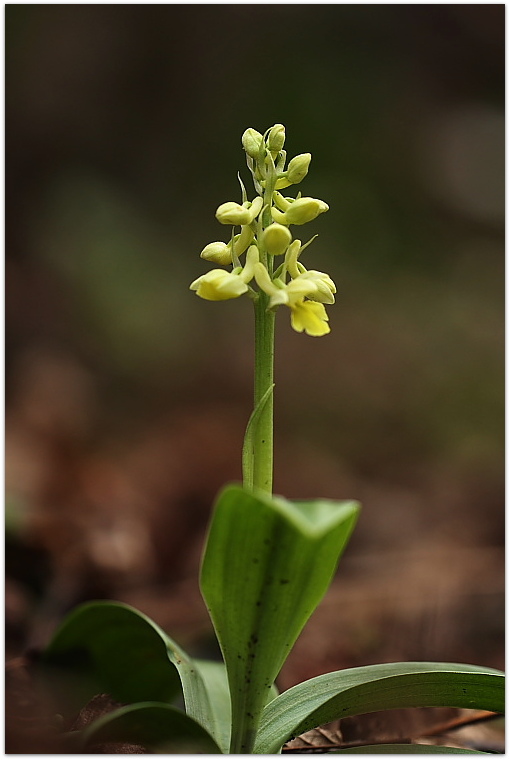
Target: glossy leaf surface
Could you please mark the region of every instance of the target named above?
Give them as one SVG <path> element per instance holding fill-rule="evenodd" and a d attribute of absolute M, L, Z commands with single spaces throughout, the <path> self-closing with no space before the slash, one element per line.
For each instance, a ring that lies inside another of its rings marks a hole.
<path fill-rule="evenodd" d="M 438 663 L 391 663 L 350 669 L 327 674 L 311 679 L 292 688 L 280 695 L 265 708 L 254 752 L 262 754 L 274 754 L 289 739 L 315 727 L 346 716 L 394 708 L 443 706 L 463 708 L 473 708 L 497 712 L 504 712 L 504 676 L 499 671 L 462 664 Z"/>
<path fill-rule="evenodd" d="M 214 623 L 227 667 L 233 703 L 233 723 L 236 734 L 230 752 L 251 752 L 259 715 L 268 698 L 268 693 L 296 638 L 326 591 L 335 571 L 338 559 L 353 529 L 359 506 L 353 502 L 333 502 L 324 500 L 292 503 L 282 499 L 253 494 L 237 486 L 230 486 L 219 496 L 210 529 L 201 572 L 201 589 Z M 240 744 L 237 739 L 241 734 L 245 737 Z"/>

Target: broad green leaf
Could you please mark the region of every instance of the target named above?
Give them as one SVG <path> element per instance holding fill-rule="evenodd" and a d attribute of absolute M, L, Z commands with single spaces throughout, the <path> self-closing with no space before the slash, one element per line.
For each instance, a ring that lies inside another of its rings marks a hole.
<path fill-rule="evenodd" d="M 213 620 L 226 663 L 232 697 L 234 730 L 231 753 L 251 752 L 259 717 L 273 683 L 299 633 L 323 596 L 333 576 L 338 559 L 353 529 L 359 506 L 353 502 L 335 502 L 323 500 L 291 503 L 281 498 L 271 498 L 262 494 L 255 495 L 238 486 L 229 486 L 221 494 L 216 505 L 210 528 L 201 571 L 201 589 Z"/>
<path fill-rule="evenodd" d="M 497 712 L 504 712 L 504 675 L 496 670 L 463 664 L 410 662 L 374 665 L 333 672 L 309 680 L 289 689 L 267 705 L 263 713 L 254 753 L 272 754 L 278 751 L 286 741 L 322 724 L 347 716 L 395 708 L 437 706 L 480 709 Z"/>
<path fill-rule="evenodd" d="M 164 703 L 148 702 L 122 707 L 98 719 L 82 732 L 82 747 L 84 751 L 96 744 L 111 742 L 126 742 L 140 744 L 151 750 L 175 754 L 221 754 L 220 750 L 209 734 L 198 723 L 181 711 Z"/>
<path fill-rule="evenodd" d="M 44 654 L 44 664 L 58 670 L 63 693 L 58 706 L 65 715 L 74 712 L 96 693 L 103 691 L 110 694 L 119 701 L 128 703 L 149 701 L 168 702 L 183 694 L 187 713 L 204 727 L 221 743 L 222 728 L 217 725 L 217 713 L 209 695 L 201 673 L 195 662 L 163 631 L 145 615 L 126 605 L 114 602 L 99 601 L 82 605 L 70 614 L 57 632 Z M 77 684 L 76 699 L 69 699 L 73 692 L 68 686 L 74 674 L 73 686 Z"/>
<path fill-rule="evenodd" d="M 455 748 L 446 746 L 432 745 L 408 744 L 380 744 L 378 745 L 371 745 L 359 746 L 355 748 L 347 748 L 333 751 L 329 754 L 349 754 L 353 753 L 368 754 L 491 754 L 484 752 L 460 748 Z"/>

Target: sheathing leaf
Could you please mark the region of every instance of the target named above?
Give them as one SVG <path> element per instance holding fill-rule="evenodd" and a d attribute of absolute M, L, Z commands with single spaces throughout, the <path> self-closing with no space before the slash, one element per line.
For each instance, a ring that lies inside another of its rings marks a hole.
<path fill-rule="evenodd" d="M 249 737 L 242 746 L 231 745 L 231 752 L 250 752 L 250 744 L 254 739 L 259 715 L 268 698 L 268 693 L 295 640 L 327 589 L 334 574 L 339 557 L 353 529 L 359 506 L 354 502 L 335 502 L 324 500 L 295 503 L 250 492 L 238 486 L 230 486 L 219 496 L 211 524 L 201 571 L 201 588 L 217 633 L 226 664 L 232 696 L 233 725 Z M 249 723 L 252 727 L 251 734 L 245 730 Z"/>

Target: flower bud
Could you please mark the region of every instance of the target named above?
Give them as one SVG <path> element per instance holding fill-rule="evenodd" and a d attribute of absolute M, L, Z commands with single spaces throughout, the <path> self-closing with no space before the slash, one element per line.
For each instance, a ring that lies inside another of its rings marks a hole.
<path fill-rule="evenodd" d="M 285 140 L 285 129 L 284 125 L 280 124 L 275 124 L 271 129 L 268 136 L 267 141 L 267 146 L 269 150 L 273 153 L 277 154 L 283 147 Z"/>
<path fill-rule="evenodd" d="M 301 225 L 313 220 L 320 214 L 329 210 L 329 206 L 324 202 L 320 200 L 307 197 L 303 197 L 295 200 L 285 212 L 285 223 Z"/>
<path fill-rule="evenodd" d="M 218 301 L 231 299 L 238 297 L 248 290 L 248 286 L 239 275 L 219 269 L 213 269 L 195 280 L 190 286 L 190 289 L 196 291 L 198 296 L 206 300 Z"/>
<path fill-rule="evenodd" d="M 234 202 L 226 202 L 219 206 L 216 212 L 216 218 L 220 223 L 230 225 L 245 225 L 251 223 L 252 217 L 250 210 L 239 204 Z"/>
<path fill-rule="evenodd" d="M 230 245 L 223 242 L 214 242 L 207 245 L 202 251 L 200 255 L 203 259 L 222 265 L 229 265 L 232 261 L 232 250 Z"/>
<path fill-rule="evenodd" d="M 301 154 L 293 158 L 289 163 L 286 174 L 287 180 L 292 184 L 297 184 L 301 182 L 308 172 L 309 165 L 311 160 L 311 153 L 304 153 L 306 154 Z"/>
<path fill-rule="evenodd" d="M 243 134 L 242 139 L 242 144 L 245 151 L 250 157 L 255 159 L 258 157 L 263 140 L 263 136 L 256 130 L 252 128 L 248 128 Z"/>
<path fill-rule="evenodd" d="M 278 223 L 272 223 L 264 230 L 263 237 L 263 243 L 268 253 L 275 256 L 283 254 L 289 245 L 292 239 L 292 236 L 288 228 Z"/>

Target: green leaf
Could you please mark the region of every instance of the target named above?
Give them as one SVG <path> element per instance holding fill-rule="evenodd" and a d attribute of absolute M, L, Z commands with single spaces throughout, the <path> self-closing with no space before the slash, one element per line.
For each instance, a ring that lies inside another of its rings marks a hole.
<path fill-rule="evenodd" d="M 261 711 L 268 698 L 268 693 L 292 646 L 305 623 L 323 596 L 334 574 L 338 559 L 353 529 L 359 506 L 353 502 L 312 501 L 292 503 L 281 498 L 271 498 L 263 494 L 255 495 L 238 486 L 230 486 L 225 489 L 218 499 L 211 524 L 201 571 L 201 589 L 214 623 L 227 667 L 233 703 L 232 721 L 234 728 L 231 746 L 231 753 L 250 752 Z"/>
<path fill-rule="evenodd" d="M 446 746 L 432 745 L 408 744 L 381 744 L 377 745 L 368 745 L 331 751 L 330 754 L 339 754 L 344 753 L 349 754 L 353 753 L 368 754 L 491 754 L 484 752 L 460 748 L 455 748 Z"/>
<path fill-rule="evenodd" d="M 211 697 L 202 675 L 206 667 L 203 663 L 199 666 L 163 631 L 145 615 L 126 605 L 114 602 L 99 601 L 82 605 L 70 614 L 57 632 L 43 656 L 46 678 L 51 678 L 60 711 L 68 715 L 75 712 L 97 692 L 107 692 L 119 701 L 128 703 L 149 701 L 168 702 L 183 694 L 187 713 L 211 733 L 220 745 L 224 731 L 223 720 L 218 722 L 218 709 L 215 705 L 216 696 Z M 218 664 L 217 671 L 225 666 Z"/>
<path fill-rule="evenodd" d="M 247 426 L 244 438 L 242 454 L 242 462 L 243 481 L 247 488 L 253 488 L 254 472 L 254 449 L 253 442 L 254 430 L 267 403 L 273 392 L 275 386 L 274 382 L 262 396 L 259 402 L 251 414 Z"/>
<path fill-rule="evenodd" d="M 381 664 L 338 671 L 311 679 L 292 688 L 280 695 L 267 706 L 263 713 L 254 753 L 271 754 L 278 752 L 282 745 L 292 737 L 323 724 L 347 716 L 394 708 L 437 706 L 480 709 L 497 712 L 504 712 L 504 676 L 496 670 L 461 664 L 439 663 L 411 663 Z"/>
<path fill-rule="evenodd" d="M 176 659 L 178 648 L 169 654 L 170 642 L 162 631 L 144 615 L 122 604 L 111 602 L 100 601 L 85 604 L 77 608 L 66 618 L 43 654 L 44 673 L 56 684 L 62 679 L 63 695 L 59 707 L 66 712 L 75 708 L 67 703 L 73 691 L 72 687 L 75 683 L 79 701 L 89 699 L 100 691 L 108 693 L 121 702 L 161 701 L 169 702 L 181 693 L 181 685 L 179 675 L 171 659 Z"/>
<path fill-rule="evenodd" d="M 210 707 L 210 717 L 208 723 L 210 732 L 215 738 L 223 753 L 228 754 L 231 731 L 231 705 L 227 674 L 224 663 L 201 660 L 195 660 L 195 664 L 204 682 L 208 703 Z"/>
<path fill-rule="evenodd" d="M 85 751 L 93 745 L 111 742 L 126 742 L 139 744 L 156 751 L 175 754 L 221 754 L 220 749 L 203 727 L 183 712 L 164 703 L 146 702 L 120 708 L 100 718 L 82 732 L 82 746 Z"/>
<path fill-rule="evenodd" d="M 201 675 L 207 692 L 207 698 L 211 713 L 211 718 L 208 724 L 208 730 L 215 738 L 223 753 L 228 754 L 231 734 L 231 700 L 225 663 L 201 660 L 193 660 Z M 267 703 L 279 694 L 274 684 L 267 694 Z"/>

